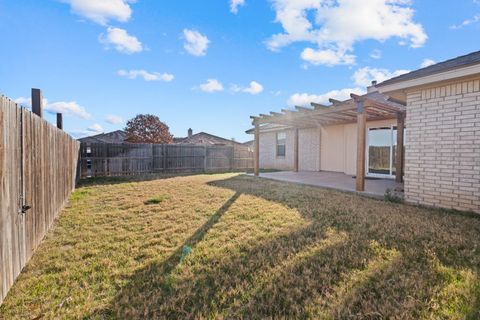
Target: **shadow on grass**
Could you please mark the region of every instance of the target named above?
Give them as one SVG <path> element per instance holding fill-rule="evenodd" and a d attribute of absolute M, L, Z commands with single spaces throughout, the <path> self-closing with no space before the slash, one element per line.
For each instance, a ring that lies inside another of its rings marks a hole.
<path fill-rule="evenodd" d="M 161 173 L 155 174 L 151 174 L 137 175 L 121 176 L 101 177 L 97 177 L 83 178 L 77 183 L 76 187 L 83 187 L 105 185 L 112 185 L 133 182 L 139 182 L 156 180 L 167 179 L 175 177 L 195 175 L 195 173 L 181 174 L 165 174 Z"/>
<path fill-rule="evenodd" d="M 76 187 L 84 187 L 102 185 L 112 185 L 133 182 L 140 182 L 167 179 L 178 177 L 185 177 L 199 175 L 215 175 L 221 173 L 237 173 L 241 174 L 245 171 L 224 171 L 220 172 L 205 172 L 173 173 L 152 173 L 131 175 L 121 176 L 99 177 L 95 177 L 85 178 L 80 179 L 76 185 Z"/>
<path fill-rule="evenodd" d="M 193 234 L 166 260 L 153 263 L 131 276 L 128 283 L 106 309 L 95 311 L 91 316 L 95 318 L 258 318 L 281 317 L 308 318 L 362 318 L 377 319 L 393 317 L 402 318 L 438 317 L 442 318 L 459 317 L 474 319 L 479 316 L 480 287 L 479 282 L 480 262 L 477 236 L 480 230 L 478 219 L 448 214 L 444 211 L 420 208 L 401 204 L 391 204 L 352 195 L 241 176 L 210 182 L 213 187 L 232 189 L 236 193 L 201 227 Z M 304 226 L 282 234 L 276 234 L 250 247 L 242 247 L 213 255 L 198 255 L 181 261 L 183 245 L 195 248 L 241 195 L 252 196 L 296 209 L 308 223 Z M 461 270 L 469 269 L 476 275 L 472 284 L 461 277 Z M 459 282 L 463 291 L 444 292 Z M 466 298 L 458 300 L 459 295 Z"/>

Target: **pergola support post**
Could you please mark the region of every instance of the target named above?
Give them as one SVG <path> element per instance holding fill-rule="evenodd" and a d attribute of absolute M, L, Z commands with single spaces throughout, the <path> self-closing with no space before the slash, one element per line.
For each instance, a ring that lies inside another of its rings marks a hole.
<path fill-rule="evenodd" d="M 255 176 L 259 176 L 259 155 L 260 147 L 259 143 L 260 137 L 260 132 L 259 125 L 256 121 L 255 124 L 255 129 L 254 133 L 255 139 L 254 137 L 255 142 L 254 161 L 254 174 Z"/>
<path fill-rule="evenodd" d="M 298 172 L 299 170 L 299 129 L 295 127 L 294 132 L 294 172 Z"/>
<path fill-rule="evenodd" d="M 365 190 L 365 163 L 366 141 L 366 119 L 367 117 L 363 101 L 359 101 L 357 104 L 357 152 L 356 175 L 356 191 L 360 191 L 360 192 Z"/>
<path fill-rule="evenodd" d="M 396 176 L 395 180 L 399 183 L 403 182 L 404 166 L 404 137 L 405 117 L 405 113 L 400 111 L 397 115 L 397 134 L 396 157 L 395 161 L 396 171 Z"/>

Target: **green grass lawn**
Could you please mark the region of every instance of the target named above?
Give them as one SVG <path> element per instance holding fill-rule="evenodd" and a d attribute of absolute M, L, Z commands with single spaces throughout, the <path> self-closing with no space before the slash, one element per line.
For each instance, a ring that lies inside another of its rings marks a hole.
<path fill-rule="evenodd" d="M 69 204 L 18 279 L 0 308 L 0 319 L 61 319 L 242 318 L 256 319 L 270 317 L 345 319 L 421 318 L 428 319 L 480 319 L 480 216 L 385 202 L 345 193 L 230 174 L 217 174 L 166 178 L 147 181 L 101 180 L 81 186 L 72 195 Z"/>

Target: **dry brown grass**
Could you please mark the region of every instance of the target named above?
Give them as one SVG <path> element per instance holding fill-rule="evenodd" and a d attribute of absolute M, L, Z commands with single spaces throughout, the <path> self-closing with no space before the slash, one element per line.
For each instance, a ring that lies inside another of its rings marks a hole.
<path fill-rule="evenodd" d="M 77 318 L 251 318 L 280 317 L 340 319 L 361 318 L 375 319 L 388 318 L 410 319 L 415 318 L 478 319 L 480 306 L 480 220 L 478 216 L 383 202 L 350 194 L 229 174 L 169 178 L 147 181 L 107 180 L 81 187 L 71 196 L 71 201 L 10 292 L 0 310 L 0 318 L 30 319 L 41 316 L 46 319 Z"/>

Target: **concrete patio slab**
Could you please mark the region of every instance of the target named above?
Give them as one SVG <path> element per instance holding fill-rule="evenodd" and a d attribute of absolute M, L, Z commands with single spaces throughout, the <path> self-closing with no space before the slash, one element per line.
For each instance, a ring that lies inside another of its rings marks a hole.
<path fill-rule="evenodd" d="M 311 172 L 303 171 L 299 172 L 287 171 L 260 173 L 260 177 L 274 180 L 290 182 L 307 185 L 334 189 L 344 191 L 355 192 L 355 180 L 352 176 L 341 173 L 324 171 L 320 172 Z M 396 192 L 395 194 L 403 196 L 403 184 L 399 183 L 396 183 L 394 179 L 375 179 L 365 179 L 365 192 L 359 192 L 362 194 L 379 198 L 384 196 L 385 192 L 389 189 Z"/>

